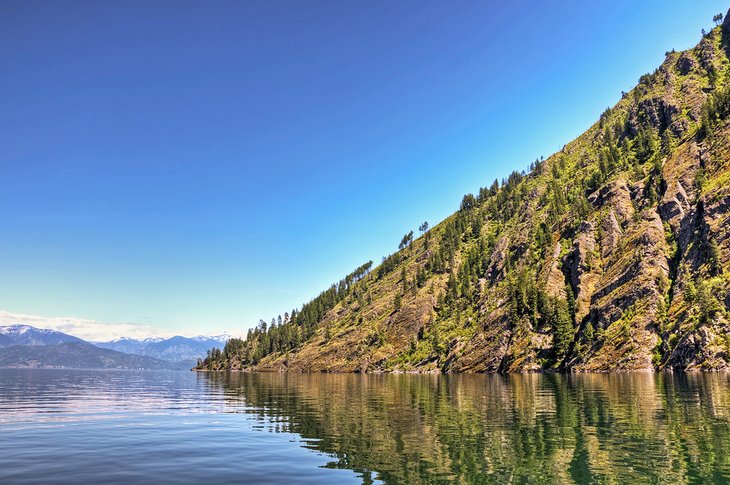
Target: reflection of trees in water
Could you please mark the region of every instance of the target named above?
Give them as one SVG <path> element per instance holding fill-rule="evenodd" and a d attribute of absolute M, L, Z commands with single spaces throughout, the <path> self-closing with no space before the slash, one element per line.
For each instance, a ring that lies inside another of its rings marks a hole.
<path fill-rule="evenodd" d="M 230 410 L 257 413 L 269 423 L 270 430 L 292 432 L 304 437 L 310 447 L 337 457 L 331 466 L 374 471 L 386 482 L 413 483 L 452 481 L 481 484 L 485 481 L 521 483 L 564 482 L 632 483 L 643 482 L 680 483 L 730 482 L 730 374 L 635 374 L 450 376 L 290 374 L 243 374 L 208 374 L 205 378 L 214 391 L 224 390 Z"/>

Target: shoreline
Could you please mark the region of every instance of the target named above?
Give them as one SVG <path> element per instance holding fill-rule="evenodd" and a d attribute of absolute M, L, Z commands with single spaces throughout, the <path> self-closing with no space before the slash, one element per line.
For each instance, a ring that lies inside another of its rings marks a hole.
<path fill-rule="evenodd" d="M 286 371 L 264 370 L 238 369 L 213 370 L 207 369 L 198 369 L 192 368 L 190 372 L 213 373 L 285 374 L 306 374 L 313 375 L 317 374 L 358 375 L 442 375 L 446 376 L 469 375 L 527 375 L 531 374 L 540 375 L 549 374 L 572 375 L 603 374 L 692 374 L 707 373 L 711 374 L 730 373 L 730 368 L 716 369 L 633 369 L 604 370 L 574 371 L 540 370 L 520 372 L 435 372 L 393 371 L 355 372 L 333 371 Z"/>

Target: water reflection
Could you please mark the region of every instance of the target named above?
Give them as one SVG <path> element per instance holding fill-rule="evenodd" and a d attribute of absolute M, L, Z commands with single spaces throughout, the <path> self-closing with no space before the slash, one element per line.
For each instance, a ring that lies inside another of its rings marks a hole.
<path fill-rule="evenodd" d="M 216 395 L 224 393 L 221 388 L 216 392 L 208 387 L 203 399 L 198 389 L 190 385 L 191 375 L 186 372 L 145 372 L 100 370 L 1 369 L 0 374 L 0 425 L 3 429 L 41 423 L 57 425 L 68 423 L 127 416 L 130 412 L 145 415 L 180 413 L 185 414 L 223 411 L 221 402 Z"/>
<path fill-rule="evenodd" d="M 299 435 L 261 432 L 276 429 L 277 425 L 263 418 L 260 410 L 251 408 L 241 398 L 231 399 L 228 389 L 190 372 L 17 369 L 0 369 L 0 484 L 88 485 L 107 484 L 202 484 L 212 480 L 218 484 L 241 483 L 272 484 L 290 483 L 319 485 L 328 484 L 359 483 L 372 478 L 367 475 L 359 476 L 347 468 L 333 469 L 325 467 L 332 458 L 323 453 L 306 450 Z"/>
<path fill-rule="evenodd" d="M 305 446 L 334 457 L 327 467 L 354 469 L 365 483 L 377 478 L 389 483 L 488 483 L 730 483 L 730 374 L 631 374 L 464 376 L 253 374 L 211 374 L 199 374 L 198 379 L 214 393 L 222 392 L 226 412 L 252 413 L 260 418 L 260 427 L 269 431 L 296 433 L 304 438 Z"/>

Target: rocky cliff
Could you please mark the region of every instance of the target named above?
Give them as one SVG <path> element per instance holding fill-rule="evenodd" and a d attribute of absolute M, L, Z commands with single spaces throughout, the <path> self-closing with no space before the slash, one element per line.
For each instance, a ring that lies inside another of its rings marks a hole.
<path fill-rule="evenodd" d="M 400 371 L 433 372 L 515 372 L 549 370 L 597 371 L 651 369 L 727 369 L 730 362 L 730 121 L 730 26 L 727 21 L 702 37 L 697 47 L 684 52 L 668 52 L 662 66 L 644 77 L 581 136 L 547 159 L 535 161 L 527 172 L 517 173 L 463 198 L 459 211 L 429 230 L 423 227 L 419 238 L 404 237 L 400 249 L 371 271 L 369 264 L 282 320 L 253 329 L 246 340 L 233 340 L 199 365 L 202 369 L 355 372 Z"/>

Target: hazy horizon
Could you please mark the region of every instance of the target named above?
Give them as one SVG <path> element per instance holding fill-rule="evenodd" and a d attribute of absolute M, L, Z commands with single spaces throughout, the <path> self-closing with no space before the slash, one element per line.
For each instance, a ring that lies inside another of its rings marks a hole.
<path fill-rule="evenodd" d="M 0 310 L 0 327 L 16 325 L 25 325 L 37 328 L 54 330 L 92 342 L 106 342 L 123 338 L 130 338 L 140 340 L 147 338 L 170 338 L 175 336 L 192 337 L 204 336 L 211 337 L 226 335 L 235 337 L 242 336 L 241 332 L 224 330 L 211 332 L 204 334 L 185 332 L 165 331 L 158 328 L 131 323 L 118 323 L 103 322 L 66 316 L 46 316 L 15 313 Z"/>

